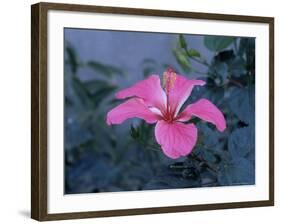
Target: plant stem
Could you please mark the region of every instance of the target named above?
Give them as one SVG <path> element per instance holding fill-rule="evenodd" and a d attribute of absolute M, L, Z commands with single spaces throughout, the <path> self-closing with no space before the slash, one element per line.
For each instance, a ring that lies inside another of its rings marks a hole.
<path fill-rule="evenodd" d="M 200 157 L 193 153 L 192 153 L 188 156 L 191 158 L 199 162 L 204 164 L 204 166 L 205 164 L 207 168 L 216 173 L 217 173 L 217 169 L 213 166 L 209 164 L 206 160 Z"/>
<path fill-rule="evenodd" d="M 244 85 L 239 82 L 235 80 L 231 79 L 229 79 L 229 83 L 231 83 L 241 88 L 244 87 L 242 86 Z"/>
<path fill-rule="evenodd" d="M 210 64 L 205 60 L 200 60 L 197 58 L 193 56 L 192 56 L 189 54 L 187 49 L 184 49 L 186 54 L 187 54 L 188 57 L 198 63 L 203 65 L 207 67 L 210 67 Z"/>
<path fill-rule="evenodd" d="M 206 160 L 198 156 L 194 153 L 190 153 L 192 154 L 189 154 L 189 156 L 192 160 L 193 159 L 198 162 L 204 164 L 207 168 L 213 172 L 217 173 L 217 169 L 213 166 L 209 164 Z M 139 140 L 138 142 L 142 145 L 143 145 L 145 149 L 148 149 L 153 150 L 158 152 L 162 151 L 160 149 L 160 147 L 156 146 L 153 144 L 148 144 L 143 141 L 144 140 Z"/>

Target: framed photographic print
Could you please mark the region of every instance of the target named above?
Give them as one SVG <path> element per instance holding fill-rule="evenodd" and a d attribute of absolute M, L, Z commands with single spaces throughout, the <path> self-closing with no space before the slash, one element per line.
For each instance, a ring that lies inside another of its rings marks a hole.
<path fill-rule="evenodd" d="M 39 221 L 50 220 L 130 215 L 265 206 L 273 206 L 274 199 L 274 19 L 269 17 L 245 16 L 173 11 L 48 3 L 39 3 L 32 6 L 32 200 L 31 217 Z"/>

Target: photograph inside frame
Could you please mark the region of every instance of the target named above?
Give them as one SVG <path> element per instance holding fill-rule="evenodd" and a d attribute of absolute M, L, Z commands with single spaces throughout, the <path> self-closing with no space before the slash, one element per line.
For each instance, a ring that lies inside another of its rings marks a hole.
<path fill-rule="evenodd" d="M 241 37 L 123 31 L 88 29 L 64 28 L 64 188 L 65 194 L 131 191 L 189 188 L 255 185 L 255 37 Z"/>

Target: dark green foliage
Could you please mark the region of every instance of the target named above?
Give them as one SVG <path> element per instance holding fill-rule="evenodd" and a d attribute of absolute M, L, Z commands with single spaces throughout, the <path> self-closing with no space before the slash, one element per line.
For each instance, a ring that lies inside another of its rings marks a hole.
<path fill-rule="evenodd" d="M 173 52 L 178 63 L 182 68 L 185 72 L 189 73 L 191 70 L 191 65 L 190 61 L 187 56 L 186 58 L 186 53 L 181 50 L 177 49 L 174 49 Z"/>
<path fill-rule="evenodd" d="M 179 46 L 184 49 L 187 49 L 187 42 L 186 42 L 184 37 L 181 33 L 179 36 Z"/>
<path fill-rule="evenodd" d="M 254 93 L 254 89 L 250 90 L 248 86 L 243 88 L 236 88 L 234 89 L 230 92 L 229 107 L 232 111 L 238 118 L 240 120 L 248 124 L 254 119 Z"/>
<path fill-rule="evenodd" d="M 114 94 L 121 88 L 120 83 L 126 80 L 126 71 L 118 67 L 92 60 L 83 62 L 70 43 L 66 43 L 65 54 L 65 193 L 76 193 L 161 189 L 178 188 L 254 184 L 255 180 L 255 57 L 255 40 L 251 38 L 243 38 L 208 36 L 204 38 L 204 45 L 211 51 L 213 56 L 207 60 L 203 53 L 191 47 L 184 35 L 179 35 L 176 46 L 172 51 L 181 69 L 187 74 L 206 81 L 206 85 L 194 89 L 190 97 L 183 107 L 203 97 L 212 101 L 225 115 L 227 122 L 227 129 L 221 134 L 213 125 L 196 118 L 189 121 L 195 124 L 198 129 L 198 138 L 196 146 L 190 155 L 174 160 L 167 158 L 163 153 L 160 146 L 156 143 L 154 135 L 154 126 L 138 120 L 128 121 L 121 125 L 110 127 L 105 122 L 107 112 L 122 101 L 114 99 Z M 143 70 L 143 78 L 155 73 L 163 72 L 164 67 L 156 59 L 146 58 L 140 66 Z M 91 79 L 83 80 L 79 74 L 83 68 L 87 68 L 92 72 Z M 198 72 L 192 61 L 205 67 L 206 72 Z"/>
<path fill-rule="evenodd" d="M 234 37 L 215 36 L 214 36 L 208 36 L 204 37 L 204 43 L 207 48 L 212 51 L 217 52 L 221 51 L 228 47 L 232 44 L 235 39 Z"/>
<path fill-rule="evenodd" d="M 255 143 L 254 132 L 253 128 L 250 126 L 249 127 L 239 128 L 236 129 L 230 134 L 228 142 L 228 148 L 230 153 L 233 158 L 242 157 L 246 158 L 247 157 L 252 153 L 254 152 L 254 147 Z"/>
<path fill-rule="evenodd" d="M 199 57 L 200 59 L 201 55 L 198 51 L 197 51 L 194 49 L 190 49 L 187 51 L 187 55 L 191 57 Z"/>
<path fill-rule="evenodd" d="M 125 75 L 125 72 L 119 68 L 118 68 L 114 66 L 109 65 L 105 65 L 99 62 L 95 61 L 88 61 L 87 63 L 87 67 L 88 66 L 96 72 L 97 72 L 103 75 L 111 77 L 114 75 Z"/>
<path fill-rule="evenodd" d="M 196 124 L 199 131 L 199 137 L 196 147 L 193 151 L 183 162 L 184 163 L 192 161 L 195 172 L 200 180 L 199 186 L 204 186 L 205 183 L 210 183 L 205 186 L 235 185 L 251 184 L 255 184 L 255 89 L 255 80 L 254 76 L 255 72 L 255 42 L 253 38 L 240 38 L 226 37 L 208 36 L 204 38 L 204 44 L 210 50 L 215 52 L 214 57 L 208 62 L 202 58 L 200 54 L 190 54 L 187 48 L 188 44 L 184 37 L 180 35 L 178 45 L 186 49 L 186 58 L 198 57 L 197 62 L 207 67 L 207 72 L 205 75 L 207 83 L 204 91 L 193 91 L 191 98 L 192 103 L 201 97 L 208 98 L 218 106 L 224 113 L 227 120 L 227 128 L 224 133 L 220 133 L 211 125 L 196 120 Z M 202 79 L 202 74 L 198 74 L 198 78 Z M 177 166 L 171 166 L 178 170 Z"/>
<path fill-rule="evenodd" d="M 236 158 L 232 161 L 227 164 L 222 165 L 221 163 L 219 172 L 220 170 L 218 177 L 218 181 L 220 185 L 233 185 L 254 184 L 255 182 L 255 169 L 253 164 L 248 160 L 244 158 Z"/>
<path fill-rule="evenodd" d="M 152 74 L 155 74 L 157 70 L 158 66 L 158 64 L 156 60 L 149 58 L 145 58 L 147 59 L 144 59 L 141 66 L 142 66 L 143 72 L 143 76 L 146 77 L 147 77 Z"/>
<path fill-rule="evenodd" d="M 79 60 L 77 56 L 77 54 L 74 48 L 68 43 L 67 44 L 65 50 L 67 55 L 67 59 L 66 63 L 69 64 L 70 68 L 72 73 L 76 73 L 79 65 Z"/>

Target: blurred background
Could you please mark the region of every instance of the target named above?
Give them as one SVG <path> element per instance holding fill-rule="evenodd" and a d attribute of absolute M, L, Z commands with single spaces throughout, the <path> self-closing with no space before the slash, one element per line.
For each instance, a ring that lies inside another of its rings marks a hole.
<path fill-rule="evenodd" d="M 255 47 L 255 38 L 233 37 L 134 32 L 78 29 L 65 28 L 64 32 L 65 54 L 65 112 L 64 116 L 65 134 L 64 142 L 65 150 L 65 194 L 82 193 L 183 188 L 255 184 Z M 227 130 L 223 133 L 218 132 L 213 126 L 198 119 L 192 119 L 199 131 L 198 142 L 191 155 L 175 160 L 166 157 L 155 141 L 154 134 L 154 125 L 149 125 L 137 119 L 129 120 L 120 125 L 111 127 L 107 126 L 105 122 L 106 113 L 121 102 L 114 99 L 114 94 L 119 90 L 147 77 L 151 74 L 157 74 L 161 75 L 168 66 L 172 66 L 178 73 L 183 74 L 188 78 L 201 79 L 207 82 L 207 86 L 194 88 L 191 96 L 186 103 L 191 103 L 202 97 L 207 98 L 219 107 L 225 115 L 227 120 Z"/>

